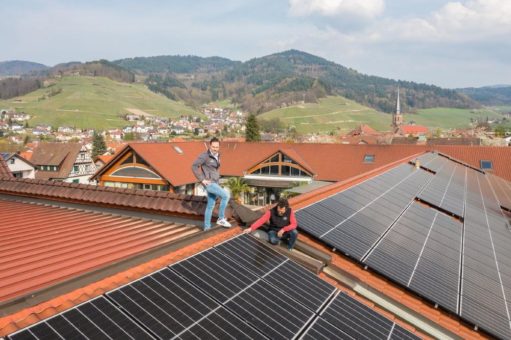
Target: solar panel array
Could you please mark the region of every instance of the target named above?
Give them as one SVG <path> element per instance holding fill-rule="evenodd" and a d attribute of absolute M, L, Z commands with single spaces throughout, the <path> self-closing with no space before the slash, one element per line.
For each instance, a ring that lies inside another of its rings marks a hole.
<path fill-rule="evenodd" d="M 314 322 L 311 328 L 303 335 L 302 339 L 405 339 L 414 340 L 419 338 L 383 316 L 344 293 L 339 293 L 332 301 L 329 305 Z"/>
<path fill-rule="evenodd" d="M 396 339 L 403 336 L 410 340 L 414 336 L 346 294 L 336 295 L 337 289 L 304 268 L 284 257 L 248 235 L 242 235 L 105 294 L 100 297 L 9 336 L 9 340 L 32 339 L 198 339 L 226 338 L 243 339 L 292 339 L 305 335 L 309 338 L 315 338 L 312 329 L 320 324 L 326 327 L 333 327 L 337 333 L 356 335 L 361 331 L 360 325 L 365 324 L 370 328 L 379 329 L 379 324 L 392 325 L 392 336 Z M 373 333 L 386 339 L 390 333 Z M 342 315 L 347 311 L 352 315 Z"/>
<path fill-rule="evenodd" d="M 317 237 L 333 248 L 348 255 L 389 278 L 498 337 L 511 338 L 510 320 L 511 282 L 511 234 L 508 220 L 501 209 L 503 198 L 511 197 L 506 181 L 494 178 L 443 156 L 429 153 L 418 158 L 422 169 L 405 164 L 298 211 L 297 216 L 300 228 Z"/>

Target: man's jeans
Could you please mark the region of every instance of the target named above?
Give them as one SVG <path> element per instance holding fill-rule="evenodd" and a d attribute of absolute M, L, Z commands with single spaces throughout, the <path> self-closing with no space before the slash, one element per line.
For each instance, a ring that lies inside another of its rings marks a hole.
<path fill-rule="evenodd" d="M 215 204 L 217 197 L 221 197 L 221 202 L 219 208 L 218 218 L 221 219 L 225 217 L 225 210 L 230 197 L 230 194 L 216 183 L 212 183 L 206 186 L 207 196 L 207 206 L 205 211 L 204 224 L 204 230 L 211 228 L 211 222 L 212 214 Z"/>
<path fill-rule="evenodd" d="M 276 245 L 277 245 L 280 240 L 285 241 L 287 241 L 288 245 L 288 249 L 293 249 L 297 239 L 298 235 L 298 231 L 295 229 L 292 230 L 284 233 L 281 239 L 277 235 L 278 232 L 275 230 L 270 230 L 268 233 L 269 240 L 271 244 Z"/>

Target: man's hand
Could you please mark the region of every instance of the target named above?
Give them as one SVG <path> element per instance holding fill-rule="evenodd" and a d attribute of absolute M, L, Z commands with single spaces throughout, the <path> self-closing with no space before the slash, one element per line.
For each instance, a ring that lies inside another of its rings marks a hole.
<path fill-rule="evenodd" d="M 277 235 L 279 238 L 283 238 L 282 237 L 285 231 L 281 229 L 281 230 L 278 231 Z"/>
<path fill-rule="evenodd" d="M 248 228 L 246 228 L 243 232 L 243 234 L 247 234 L 251 232 L 252 231 L 250 227 Z"/>
<path fill-rule="evenodd" d="M 212 183 L 210 182 L 212 181 L 204 179 L 201 183 L 205 186 L 207 186 Z"/>

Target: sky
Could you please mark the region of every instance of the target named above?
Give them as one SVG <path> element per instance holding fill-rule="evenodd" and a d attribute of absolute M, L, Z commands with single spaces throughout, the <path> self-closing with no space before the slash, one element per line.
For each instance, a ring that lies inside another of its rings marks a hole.
<path fill-rule="evenodd" d="M 464 0 L 452 1 L 430 0 L 197 0 L 190 1 L 164 0 L 86 0 L 0 0 L 0 61 L 13 60 L 24 60 L 42 63 L 49 66 L 70 61 L 113 60 L 139 56 L 178 55 L 217 56 L 243 61 L 295 48 L 316 55 L 366 74 L 435 85 L 450 88 L 511 84 L 511 0 Z"/>

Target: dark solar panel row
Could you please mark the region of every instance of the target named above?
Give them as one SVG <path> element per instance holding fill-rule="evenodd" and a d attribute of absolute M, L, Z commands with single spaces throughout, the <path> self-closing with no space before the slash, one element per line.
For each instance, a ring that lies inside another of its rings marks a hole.
<path fill-rule="evenodd" d="M 510 241 L 509 232 L 505 232 L 504 218 L 498 216 L 496 207 L 492 206 L 490 189 L 486 176 L 476 172 L 469 172 L 465 222 L 465 232 L 463 262 L 463 272 L 461 306 L 461 315 L 468 320 L 486 329 L 491 329 L 493 333 L 505 338 L 511 338 L 509 323 L 509 302 L 511 296 L 507 295 L 510 283 L 506 274 L 509 261 L 509 245 L 504 244 Z"/>
<path fill-rule="evenodd" d="M 433 205 L 441 208 L 448 212 L 460 217 L 463 217 L 465 186 L 465 167 L 449 161 L 443 168 L 439 170 L 434 178 L 422 192 L 418 196 L 418 198 Z"/>
<path fill-rule="evenodd" d="M 9 339 L 13 340 L 62 339 L 154 339 L 144 329 L 129 318 L 104 297 L 99 297 L 61 314 L 55 316 L 21 331 L 10 335 Z"/>
<path fill-rule="evenodd" d="M 438 154 L 434 153 L 426 153 L 422 155 L 411 161 L 414 165 L 417 160 L 419 161 L 421 165 L 424 165 L 439 157 Z"/>
<path fill-rule="evenodd" d="M 351 189 L 340 193 L 297 212 L 297 218 L 300 222 L 300 228 L 321 239 L 333 247 L 355 258 L 360 259 L 365 255 L 382 235 L 402 213 L 425 184 L 434 175 L 405 164 L 392 170 L 390 175 L 386 174 L 377 177 L 372 181 L 365 182 Z M 384 180 L 386 190 L 379 189 L 378 193 L 372 193 L 374 184 Z"/>
<path fill-rule="evenodd" d="M 336 335 L 327 338 L 342 338 L 341 334 L 359 338 L 364 335 L 373 338 L 415 339 L 414 335 L 344 293 L 338 295 L 325 310 L 325 305 L 335 292 L 335 288 L 318 277 L 247 235 L 243 235 L 119 288 L 91 301 L 9 336 L 9 339 L 150 339 L 154 338 L 199 339 L 223 338 L 246 339 L 291 339 L 301 334 L 314 334 L 314 327 L 323 323 L 328 327 L 334 325 Z M 323 309 L 321 320 L 315 322 L 313 328 L 309 328 Z"/>
<path fill-rule="evenodd" d="M 402 179 L 408 177 L 394 168 L 396 177 L 386 176 L 387 180 L 394 180 L 393 187 L 387 183 L 386 189 L 372 194 L 372 184 L 377 183 L 383 176 L 377 177 L 299 211 L 297 215 L 301 228 L 320 238 L 328 245 L 356 258 L 370 267 L 432 301 L 499 337 L 511 338 L 510 328 L 511 274 L 511 228 L 500 207 L 498 197 L 511 196 L 505 185 L 495 188 L 496 180 L 490 180 L 484 174 L 440 156 L 427 154 L 419 158 L 421 165 L 436 172 L 431 181 L 410 176 L 410 184 Z M 416 193 L 418 198 L 439 209 L 413 202 L 410 193 Z M 464 219 L 450 218 L 451 214 Z M 417 173 L 429 174 L 426 170 Z"/>
<path fill-rule="evenodd" d="M 377 313 L 372 309 L 344 293 L 340 293 L 322 313 L 321 315 L 307 331 L 301 339 L 411 339 L 419 339 L 418 337 L 388 319 Z"/>
<path fill-rule="evenodd" d="M 460 222 L 452 219 L 438 212 L 432 213 L 430 209 L 417 203 L 413 203 L 363 262 L 370 267 L 405 286 L 456 313 L 458 309 L 458 296 L 460 272 L 460 255 L 462 226 Z"/>
<path fill-rule="evenodd" d="M 446 164 L 450 162 L 448 158 L 436 155 L 436 157 L 429 158 L 424 161 L 425 162 L 421 161 L 420 163 L 421 167 L 437 172 L 441 170 Z"/>
<path fill-rule="evenodd" d="M 498 198 L 499 204 L 509 211 L 511 211 L 511 182 L 505 180 L 501 178 L 491 174 L 486 174 Z"/>

